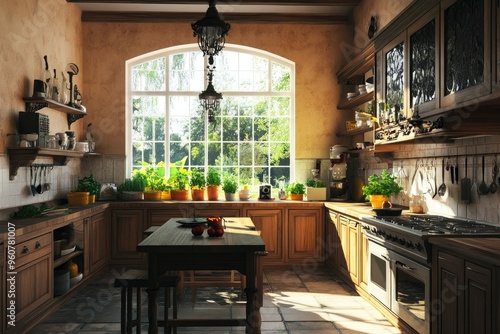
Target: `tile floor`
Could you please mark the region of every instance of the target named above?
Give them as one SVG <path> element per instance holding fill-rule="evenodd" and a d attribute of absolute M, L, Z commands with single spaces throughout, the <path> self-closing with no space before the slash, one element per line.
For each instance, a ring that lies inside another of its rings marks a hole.
<path fill-rule="evenodd" d="M 261 309 L 262 321 L 262 334 L 288 334 L 311 333 L 319 334 L 390 333 L 401 333 L 389 324 L 385 318 L 338 278 L 326 270 L 320 268 L 309 272 L 301 268 L 273 268 L 264 270 L 264 304 Z M 86 287 L 46 320 L 35 327 L 30 333 L 36 334 L 61 333 L 120 333 L 120 297 L 119 288 L 114 288 L 111 269 Z M 203 288 L 197 290 L 197 300 L 192 302 L 190 290 L 186 290 L 179 302 L 179 317 L 244 317 L 245 309 L 244 303 L 239 296 L 239 289 L 221 288 Z M 205 328 L 195 327 L 178 328 L 178 333 L 215 333 L 222 334 L 245 333 L 244 327 L 209 327 Z M 147 334 L 147 294 L 143 293 L 143 331 Z"/>

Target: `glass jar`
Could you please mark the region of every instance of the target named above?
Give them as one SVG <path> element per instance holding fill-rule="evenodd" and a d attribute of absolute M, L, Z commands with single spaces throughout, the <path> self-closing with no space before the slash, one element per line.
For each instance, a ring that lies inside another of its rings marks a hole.
<path fill-rule="evenodd" d="M 411 213 L 420 213 L 418 214 L 424 213 L 424 200 L 422 195 L 413 195 L 415 196 L 411 196 L 409 203 L 409 209 Z"/>

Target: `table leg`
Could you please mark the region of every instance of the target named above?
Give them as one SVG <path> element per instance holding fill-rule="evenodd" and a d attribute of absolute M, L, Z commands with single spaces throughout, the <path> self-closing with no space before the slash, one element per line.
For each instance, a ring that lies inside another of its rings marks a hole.
<path fill-rule="evenodd" d="M 256 281 L 256 256 L 253 252 L 246 255 L 246 268 L 247 266 L 246 275 L 246 286 L 245 291 L 247 300 L 246 307 L 246 334 L 261 334 L 261 321 L 260 308 L 261 306 L 257 294 L 258 290 L 255 285 Z"/>
<path fill-rule="evenodd" d="M 148 293 L 148 318 L 149 322 L 148 333 L 151 334 L 158 334 L 158 308 L 157 297 L 159 288 L 157 268 L 157 259 L 155 254 L 149 253 L 148 258 L 148 278 L 149 282 Z"/>

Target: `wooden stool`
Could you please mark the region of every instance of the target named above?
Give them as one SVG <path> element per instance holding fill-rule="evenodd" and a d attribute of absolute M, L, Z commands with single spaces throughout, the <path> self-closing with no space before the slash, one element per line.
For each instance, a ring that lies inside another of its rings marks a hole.
<path fill-rule="evenodd" d="M 114 287 L 121 287 L 121 332 L 131 334 L 134 326 L 136 327 L 137 333 L 141 333 L 141 318 L 142 314 L 141 309 L 141 288 L 148 288 L 148 274 L 147 270 L 128 270 L 122 275 L 115 278 Z M 170 300 L 170 288 L 176 289 L 180 279 L 178 276 L 169 276 L 163 275 L 159 281 L 159 286 L 165 289 L 165 295 L 164 318 L 163 325 L 166 333 L 169 332 L 168 323 L 168 311 Z M 133 289 L 136 288 L 136 295 L 137 315 L 136 319 L 132 319 L 132 305 Z M 177 319 L 177 292 L 172 294 L 173 298 L 173 303 L 172 307 L 173 311 L 173 319 Z M 174 333 L 176 332 L 176 328 L 174 328 Z"/>

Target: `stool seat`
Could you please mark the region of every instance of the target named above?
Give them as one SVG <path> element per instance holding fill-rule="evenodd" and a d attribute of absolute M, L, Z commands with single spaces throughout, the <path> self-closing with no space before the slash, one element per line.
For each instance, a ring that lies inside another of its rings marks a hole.
<path fill-rule="evenodd" d="M 149 283 L 147 270 L 141 270 L 131 269 L 116 277 L 113 286 L 121 288 L 121 333 L 132 333 L 132 329 L 135 325 L 137 333 L 141 333 L 141 318 L 142 314 L 141 309 L 141 288 L 148 288 Z M 165 333 L 169 332 L 170 328 L 168 326 L 168 307 L 170 300 L 170 289 L 176 288 L 180 280 L 180 276 L 170 276 L 165 274 L 159 278 L 159 287 L 165 289 L 165 296 L 164 319 L 163 324 L 165 329 Z M 132 296 L 134 287 L 136 290 L 136 299 L 137 315 L 136 319 L 132 319 Z M 173 297 L 172 307 L 173 311 L 173 318 L 177 319 L 177 294 L 174 290 Z M 174 333 L 176 330 L 174 327 Z"/>

